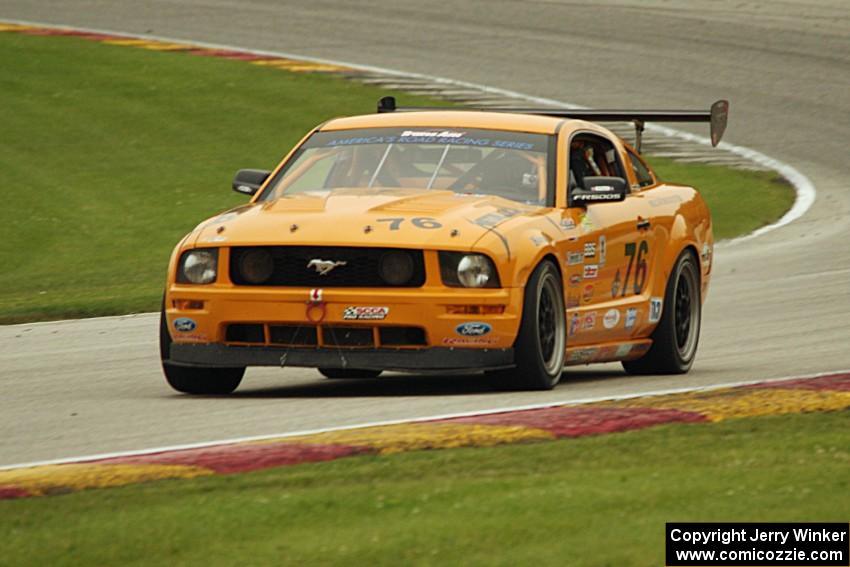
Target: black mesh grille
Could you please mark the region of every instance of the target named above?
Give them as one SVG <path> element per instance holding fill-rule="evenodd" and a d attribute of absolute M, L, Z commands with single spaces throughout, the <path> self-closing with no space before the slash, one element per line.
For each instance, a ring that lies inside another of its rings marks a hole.
<path fill-rule="evenodd" d="M 380 342 L 382 346 L 422 346 L 427 344 L 424 329 L 416 327 L 380 327 L 379 332 Z"/>
<path fill-rule="evenodd" d="M 367 347 L 404 347 L 427 346 L 427 340 L 425 330 L 419 327 L 410 327 L 394 326 L 384 327 L 333 325 L 314 326 L 310 325 L 273 323 L 269 324 L 243 323 L 228 324 L 225 330 L 225 341 L 233 343 L 266 344 L 264 330 L 268 328 L 269 344 L 278 346 L 301 347 L 319 347 L 319 333 L 321 333 L 322 342 L 324 347 L 346 347 L 350 348 Z M 378 343 L 376 346 L 374 334 L 376 328 L 378 333 Z"/>
<path fill-rule="evenodd" d="M 318 344 L 317 339 L 317 327 L 307 326 L 275 325 L 269 325 L 270 342 L 276 344 L 281 344 L 297 346 L 315 346 Z"/>
<path fill-rule="evenodd" d="M 371 327 L 353 327 L 330 326 L 322 328 L 323 333 L 322 337 L 325 345 L 330 346 L 369 347 L 374 346 L 373 331 Z"/>
<path fill-rule="evenodd" d="M 248 247 L 235 247 L 231 249 L 230 277 L 234 284 L 318 288 L 341 287 L 421 287 L 425 281 L 423 251 L 385 248 L 322 247 L 314 246 L 281 246 L 279 247 L 263 247 L 272 254 L 274 262 L 274 270 L 270 279 L 260 284 L 252 284 L 246 281 L 239 272 L 239 261 L 242 255 L 254 248 Z M 408 254 L 412 260 L 413 268 L 412 274 L 406 282 L 399 284 L 390 284 L 382 278 L 380 270 L 382 258 L 392 252 Z M 346 263 L 338 265 L 324 275 L 320 275 L 315 268 L 307 266 L 313 260 L 319 260 Z"/>
<path fill-rule="evenodd" d="M 261 324 L 232 324 L 227 326 L 226 331 L 226 342 L 232 342 L 259 343 L 264 343 L 264 326 Z"/>

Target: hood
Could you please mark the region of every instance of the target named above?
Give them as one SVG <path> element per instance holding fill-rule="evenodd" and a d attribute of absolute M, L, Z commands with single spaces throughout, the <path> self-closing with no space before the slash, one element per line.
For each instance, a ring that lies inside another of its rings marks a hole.
<path fill-rule="evenodd" d="M 545 209 L 494 196 L 457 194 L 451 191 L 412 189 L 375 190 L 367 189 L 338 189 L 331 192 L 314 192 L 291 195 L 272 201 L 241 206 L 209 220 L 199 226 L 197 244 L 216 243 L 226 246 L 279 245 L 378 246 L 468 250 L 491 229 L 506 223 L 512 223 L 540 215 Z"/>

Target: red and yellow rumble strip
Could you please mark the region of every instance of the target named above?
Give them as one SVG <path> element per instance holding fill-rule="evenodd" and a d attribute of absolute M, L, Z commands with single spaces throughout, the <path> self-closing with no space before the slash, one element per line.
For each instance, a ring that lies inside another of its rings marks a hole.
<path fill-rule="evenodd" d="M 156 51 L 165 51 L 182 52 L 194 55 L 240 60 L 259 65 L 300 73 L 326 73 L 351 72 L 354 70 L 344 66 L 320 63 L 304 60 L 286 58 L 235 50 L 213 49 L 180 42 L 170 42 L 150 39 L 81 31 L 65 28 L 58 28 L 13 24 L 0 22 L 0 32 L 9 32 L 43 36 L 70 36 L 111 45 L 126 46 Z"/>
<path fill-rule="evenodd" d="M 389 454 L 415 450 L 487 446 L 578 437 L 634 430 L 662 424 L 718 421 L 745 417 L 810 412 L 840 411 L 850 408 L 850 373 L 804 378 L 707 391 L 653 396 L 580 405 L 568 405 L 438 420 L 348 429 L 261 441 L 228 444 L 198 449 L 177 450 L 141 455 L 0 471 L 0 500 L 63 493 L 90 488 L 126 485 L 143 481 L 238 473 L 296 464 L 325 461 L 361 454 Z"/>

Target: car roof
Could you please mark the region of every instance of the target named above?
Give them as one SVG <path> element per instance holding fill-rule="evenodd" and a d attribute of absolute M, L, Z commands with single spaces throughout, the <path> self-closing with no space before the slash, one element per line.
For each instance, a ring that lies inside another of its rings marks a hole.
<path fill-rule="evenodd" d="M 366 128 L 399 127 L 466 128 L 492 129 L 545 134 L 554 134 L 566 120 L 562 118 L 525 114 L 514 114 L 506 112 L 467 111 L 459 110 L 449 110 L 445 111 L 423 111 L 380 113 L 332 119 L 321 126 L 320 131 L 333 131 Z M 570 120 L 567 122 L 584 122 Z"/>

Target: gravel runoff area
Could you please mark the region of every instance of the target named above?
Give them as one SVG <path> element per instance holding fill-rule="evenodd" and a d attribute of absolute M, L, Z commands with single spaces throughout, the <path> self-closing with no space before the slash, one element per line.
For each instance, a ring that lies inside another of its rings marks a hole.
<path fill-rule="evenodd" d="M 161 479 L 191 478 L 220 474 L 231 474 L 367 454 L 385 455 L 416 450 L 490 446 L 607 434 L 675 423 L 716 422 L 730 419 L 796 413 L 839 411 L 850 408 L 850 372 L 812 377 L 759 383 L 734 387 L 605 401 L 581 405 L 564 405 L 451 418 L 335 430 L 301 435 L 188 449 L 5 470 L 0 470 L 0 500 L 66 493 L 83 489 L 110 487 Z"/>

